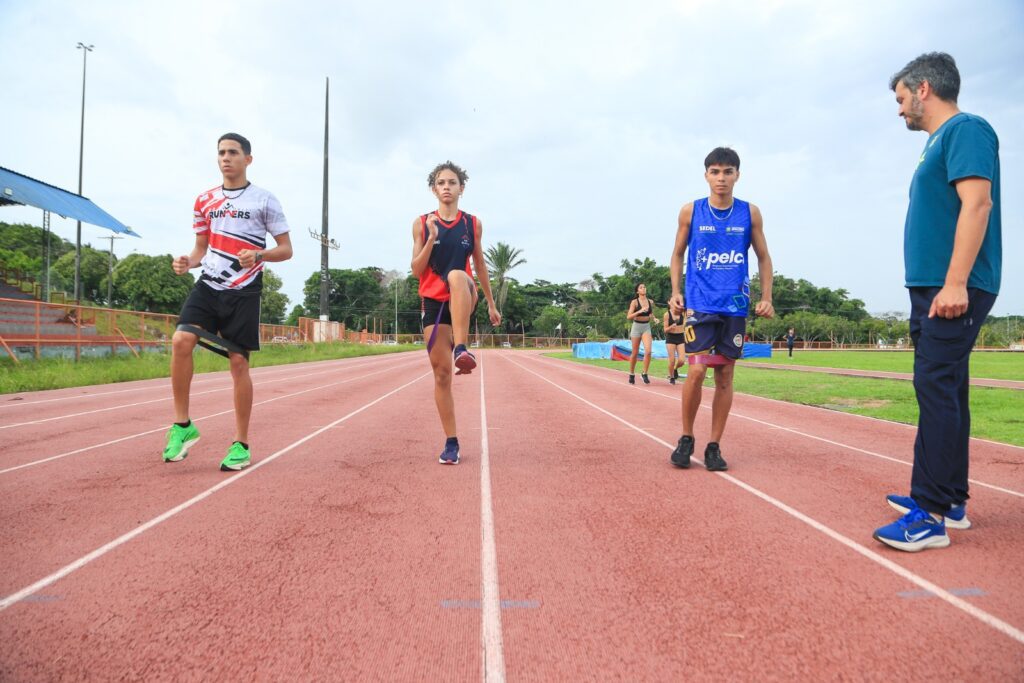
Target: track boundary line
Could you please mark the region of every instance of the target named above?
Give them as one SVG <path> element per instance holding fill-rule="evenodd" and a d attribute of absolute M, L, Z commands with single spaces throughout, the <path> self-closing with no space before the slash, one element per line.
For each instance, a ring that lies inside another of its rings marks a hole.
<path fill-rule="evenodd" d="M 868 415 L 832 410 L 819 406 L 794 403 L 777 399 L 739 392 L 735 392 L 746 397 L 764 401 L 789 405 L 796 405 L 806 408 L 825 412 L 831 415 L 840 415 L 860 419 L 873 421 L 909 429 L 916 429 L 915 425 L 884 419 Z M 971 436 L 970 440 L 1013 449 L 1024 450 L 1024 446 L 996 441 L 979 437 Z M 591 367 L 616 372 L 620 372 L 610 368 L 557 359 L 543 354 L 544 359 L 556 364 L 564 362 L 583 367 Z"/>
<path fill-rule="evenodd" d="M 65 419 L 69 419 L 86 415 L 139 406 L 159 402 L 173 400 L 173 396 L 164 396 L 160 398 L 108 407 L 76 413 L 45 418 L 37 420 L 6 425 L 0 425 L 0 430 L 45 423 Z M 312 372 L 300 375 L 292 375 L 255 383 L 254 387 L 317 375 L 322 372 Z M 233 389 L 233 385 L 191 393 L 189 398 Z"/>
<path fill-rule="evenodd" d="M 483 678 L 486 683 L 505 683 L 500 597 L 498 577 L 495 530 L 489 461 L 489 444 L 486 411 L 484 358 L 485 354 L 481 352 L 480 373 L 481 434 L 481 458 L 480 465 L 481 487 L 481 593 L 482 623 L 481 630 L 483 665 Z"/>
<path fill-rule="evenodd" d="M 715 472 L 714 474 L 752 494 L 879 565 L 934 595 L 945 602 L 1020 643 L 1024 644 L 1024 631 L 975 606 L 913 572 L 867 548 L 838 532 L 771 496 L 725 472 Z M 530 373 L 584 403 L 664 446 L 671 449 L 673 445 L 580 396 L 510 358 L 505 358 L 511 363 Z"/>
<path fill-rule="evenodd" d="M 0 470 L 0 475 L 59 459 L 91 450 L 108 446 L 166 430 L 167 425 L 162 426 L 146 431 L 122 437 L 102 443 L 77 449 L 64 453 Z M 315 391 L 365 378 L 391 370 L 407 364 L 397 364 L 393 366 L 354 377 L 280 396 L 253 403 L 253 407 Z M 209 419 L 234 412 L 234 407 L 227 410 L 192 419 L 196 421 Z M 364 367 L 362 364 L 354 367 Z"/>
<path fill-rule="evenodd" d="M 220 490 L 257 471 L 299 446 L 400 391 L 432 374 L 427 372 L 365 404 L 361 407 L 330 423 L 270 455 L 251 466 L 235 474 L 186 501 L 155 517 L 34 583 L 0 600 L 0 611 L 4 611 L 10 606 L 67 576 L 161 523 L 204 500 Z"/>
<path fill-rule="evenodd" d="M 823 442 L 860 453 L 906 466 L 912 467 L 913 463 L 897 458 L 828 439 L 787 427 L 768 422 L 736 412 L 730 412 L 729 417 L 735 417 L 766 425 L 776 429 L 789 432 L 810 439 Z M 971 484 L 1017 497 L 1024 498 L 1024 492 L 1017 491 L 974 479 L 967 479 Z M 571 365 L 562 365 L 566 370 L 611 383 L 618 384 L 609 378 L 578 370 Z M 649 392 L 659 397 L 678 402 L 679 398 L 665 394 L 656 390 Z M 818 408 L 815 406 L 808 406 L 790 403 L 790 405 L 802 408 Z M 710 410 L 709 406 L 701 404 L 701 410 Z M 556 359 L 546 359 L 555 364 L 561 363 Z M 880 420 L 888 424 L 902 424 L 888 421 Z M 996 442 L 990 442 L 999 445 L 1009 445 Z"/>
<path fill-rule="evenodd" d="M 95 398 L 116 394 L 147 391 L 164 387 L 159 384 L 151 384 L 146 386 L 139 386 L 111 391 L 88 394 L 78 394 L 34 401 L 15 401 L 10 398 L 0 400 L 0 409 L 39 405 L 54 402 Z M 316 363 L 331 363 L 335 361 L 342 361 L 350 359 L 334 359 L 325 361 L 311 361 L 304 363 L 295 363 L 251 368 L 252 373 L 263 369 L 258 375 L 276 375 L 278 370 L 282 370 L 291 365 L 308 365 Z M 230 370 L 202 373 L 192 382 L 193 386 L 199 384 L 205 384 L 230 379 Z M 85 385 L 74 387 L 65 387 L 58 389 L 45 389 L 37 391 L 58 391 L 79 389 L 102 385 Z M 162 380 L 171 380 L 168 376 L 137 380 L 131 382 L 158 382 Z M 9 394 L 0 394 L 0 396 L 9 396 L 35 393 L 31 391 L 22 391 Z M 204 375 L 224 375 L 224 377 L 208 377 Z M 366 356 L 356 356 L 351 359 L 366 358 Z"/>
<path fill-rule="evenodd" d="M 740 359 L 741 367 L 749 367 L 767 370 L 777 370 L 827 374 L 859 378 L 880 379 L 893 379 L 903 381 L 913 381 L 913 372 L 908 373 L 892 371 L 876 370 L 865 370 L 858 368 L 840 368 L 827 366 L 786 365 L 775 363 L 765 363 L 750 360 L 744 361 Z M 982 377 L 970 377 L 969 386 L 983 388 L 1001 388 L 1015 391 L 1024 390 L 1024 383 L 1017 380 Z M 998 382 L 1008 382 L 1008 385 L 998 384 Z"/>

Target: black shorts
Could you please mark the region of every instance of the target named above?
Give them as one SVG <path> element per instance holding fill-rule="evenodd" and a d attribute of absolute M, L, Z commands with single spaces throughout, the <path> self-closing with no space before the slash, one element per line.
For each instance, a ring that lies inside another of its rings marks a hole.
<path fill-rule="evenodd" d="M 442 302 L 431 298 L 421 298 L 421 328 L 424 329 L 435 324 L 452 325 L 450 306 L 450 302 L 446 301 Z M 443 304 L 443 309 L 441 312 L 440 320 L 438 320 L 438 313 Z"/>
<path fill-rule="evenodd" d="M 714 353 L 736 360 L 741 357 L 745 333 L 746 317 L 728 316 L 716 313 L 705 313 L 688 310 L 685 322 L 686 352 L 690 354 L 714 349 Z"/>
<path fill-rule="evenodd" d="M 201 281 L 196 284 L 182 308 L 178 323 L 198 326 L 236 344 L 246 350 L 255 351 L 260 349 L 260 290 L 215 290 Z"/>
<path fill-rule="evenodd" d="M 666 344 L 677 345 L 683 345 L 685 342 L 685 337 L 684 333 L 666 333 Z"/>

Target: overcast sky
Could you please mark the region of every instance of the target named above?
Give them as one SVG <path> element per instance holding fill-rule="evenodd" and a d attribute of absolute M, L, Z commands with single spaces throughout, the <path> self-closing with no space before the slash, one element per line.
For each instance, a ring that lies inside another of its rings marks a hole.
<path fill-rule="evenodd" d="M 716 145 L 732 145 L 743 160 L 736 195 L 760 206 L 776 272 L 851 292 L 873 312 L 910 309 L 903 286 L 902 235 L 909 182 L 927 134 L 907 132 L 887 85 L 889 76 L 922 51 L 943 50 L 956 57 L 962 76 L 960 107 L 987 118 L 1001 139 L 1004 282 L 993 314 L 1024 314 L 1022 170 L 1024 155 L 1024 1 L 872 0 L 854 3 L 788 0 L 638 2 L 527 0 L 503 2 L 267 2 L 0 0 L 0 39 L 6 62 L 0 74 L 0 165 L 73 191 L 77 186 L 82 57 L 77 41 L 96 45 L 88 60 L 83 194 L 143 236 L 115 242 L 115 253 L 184 254 L 192 247 L 191 211 L 197 193 L 219 183 L 215 140 L 226 131 L 240 132 L 254 143 L 249 179 L 278 195 L 293 231 L 294 259 L 274 266 L 293 305 L 302 301 L 302 282 L 319 268 L 319 245 L 307 233 L 321 226 L 324 78 L 331 77 L 330 233 L 343 247 L 331 253 L 331 267 L 409 270 L 412 218 L 436 207 L 425 178 L 435 163 L 451 158 L 471 174 L 461 207 L 482 217 L 487 245 L 501 240 L 523 250 L 528 263 L 512 272 L 518 280 L 568 282 L 619 272 L 620 259 L 649 257 L 668 264 L 680 205 L 707 194 L 702 159 Z M 39 209 L 0 209 L 0 221 L 42 223 Z M 83 225 L 83 239 L 102 249 L 107 230 Z M 74 242 L 75 222 L 54 218 L 54 231 Z"/>

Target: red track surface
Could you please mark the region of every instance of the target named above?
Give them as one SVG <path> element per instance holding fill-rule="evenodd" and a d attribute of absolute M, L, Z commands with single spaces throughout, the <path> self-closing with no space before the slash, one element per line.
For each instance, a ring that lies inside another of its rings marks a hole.
<path fill-rule="evenodd" d="M 753 361 L 744 362 L 740 361 L 740 365 L 746 367 L 779 370 L 789 370 L 872 378 L 895 379 L 909 381 L 913 381 L 913 374 L 885 371 L 838 368 L 757 362 Z M 969 382 L 973 386 L 1024 390 L 1024 381 L 1004 380 L 972 377 Z"/>
<path fill-rule="evenodd" d="M 628 386 L 621 373 L 549 359 L 533 353 L 484 351 L 481 370 L 455 380 L 463 464 L 444 468 L 435 462 L 442 442 L 426 360 L 421 353 L 257 369 L 252 436 L 256 465 L 237 475 L 216 469 L 234 427 L 226 374 L 197 377 L 192 412 L 203 438 L 186 461 L 163 465 L 159 456 L 170 408 L 168 380 L 1 397 L 0 416 L 0 680 L 109 679 L 281 679 L 738 680 L 822 679 L 1009 680 L 1024 676 L 1024 535 L 1024 449 L 978 441 L 972 444 L 972 530 L 952 532 L 952 546 L 909 556 L 872 541 L 872 529 L 894 517 L 883 494 L 907 491 L 913 430 L 902 425 L 739 395 L 722 445 L 729 473 L 673 469 L 667 456 L 679 434 L 678 386 Z M 707 436 L 708 411 L 698 421 L 698 455 Z M 497 571 L 485 551 L 494 539 Z"/>

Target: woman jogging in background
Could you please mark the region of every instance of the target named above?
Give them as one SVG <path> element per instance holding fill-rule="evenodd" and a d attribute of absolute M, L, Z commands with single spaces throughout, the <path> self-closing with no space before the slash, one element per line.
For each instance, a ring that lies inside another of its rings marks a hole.
<path fill-rule="evenodd" d="M 678 378 L 678 367 L 683 364 L 685 357 L 685 347 L 684 326 L 685 318 L 683 309 L 678 307 L 675 302 L 669 302 L 669 309 L 664 315 L 664 322 L 666 348 L 668 355 L 668 377 L 670 384 L 674 384 Z"/>
<path fill-rule="evenodd" d="M 632 321 L 630 336 L 632 347 L 630 361 L 630 367 L 628 380 L 630 384 L 635 384 L 635 368 L 638 358 L 638 352 L 642 340 L 644 347 L 644 354 L 642 378 L 645 385 L 650 383 L 648 374 L 652 353 L 652 343 L 651 323 L 654 313 L 654 304 L 647 296 L 647 291 L 644 283 L 638 283 L 635 289 L 635 297 L 631 300 L 627 314 L 627 319 Z"/>

